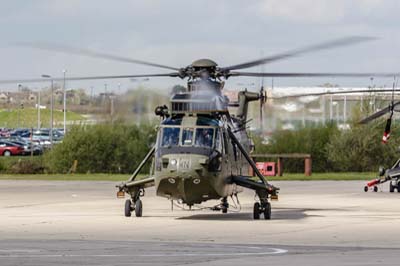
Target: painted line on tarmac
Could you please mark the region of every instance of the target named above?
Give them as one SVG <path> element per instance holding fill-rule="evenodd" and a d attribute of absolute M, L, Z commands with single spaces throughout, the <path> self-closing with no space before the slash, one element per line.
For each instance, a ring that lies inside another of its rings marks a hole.
<path fill-rule="evenodd" d="M 288 252 L 288 250 L 276 248 L 266 248 L 270 251 L 264 252 L 250 252 L 228 253 L 185 253 L 151 254 L 0 254 L 0 258 L 47 258 L 70 257 L 185 257 L 208 256 L 222 256 L 220 257 L 229 256 L 255 256 L 274 255 L 283 254 Z M 1 252 L 22 253 L 28 253 L 39 252 L 36 250 L 1 250 Z M 250 246 L 246 248 L 251 248 Z"/>

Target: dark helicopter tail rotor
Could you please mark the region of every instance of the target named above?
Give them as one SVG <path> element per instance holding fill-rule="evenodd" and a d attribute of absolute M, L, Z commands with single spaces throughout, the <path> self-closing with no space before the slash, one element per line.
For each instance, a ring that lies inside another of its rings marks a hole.
<path fill-rule="evenodd" d="M 392 98 L 391 102 L 388 107 L 385 108 L 365 118 L 358 123 L 363 124 L 365 124 L 378 118 L 388 113 L 390 114 L 388 119 L 386 121 L 385 129 L 382 138 L 382 143 L 386 144 L 388 141 L 390 137 L 391 129 L 392 118 L 395 111 L 395 106 L 400 105 L 400 101 L 394 102 L 394 96 L 395 88 L 397 85 L 397 79 L 398 78 L 394 77 L 392 92 Z"/>

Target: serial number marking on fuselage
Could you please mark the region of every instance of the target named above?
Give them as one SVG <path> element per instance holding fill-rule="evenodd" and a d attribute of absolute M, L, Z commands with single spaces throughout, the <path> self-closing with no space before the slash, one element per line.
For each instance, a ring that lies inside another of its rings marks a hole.
<path fill-rule="evenodd" d="M 180 162 L 180 168 L 186 170 L 190 169 L 190 161 L 187 159 L 181 159 Z"/>

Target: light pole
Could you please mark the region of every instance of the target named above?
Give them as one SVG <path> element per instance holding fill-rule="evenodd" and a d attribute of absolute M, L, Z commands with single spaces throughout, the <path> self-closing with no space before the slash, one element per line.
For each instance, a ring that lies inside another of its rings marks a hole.
<path fill-rule="evenodd" d="M 37 127 L 39 131 L 41 126 L 40 123 L 41 125 L 40 121 L 40 117 L 41 101 L 41 93 L 39 89 L 38 94 L 38 101 L 37 105 L 38 111 L 37 116 L 38 120 L 37 123 L 38 121 Z"/>
<path fill-rule="evenodd" d="M 46 75 L 44 74 L 40 77 L 50 79 L 51 83 L 51 89 L 50 106 L 51 104 L 50 111 L 50 131 L 49 135 L 50 141 L 50 146 L 52 149 L 53 145 L 53 103 L 54 99 L 53 98 L 53 89 L 54 91 L 53 81 L 52 77 L 50 75 Z"/>
<path fill-rule="evenodd" d="M 19 128 L 20 119 L 20 115 L 21 99 L 21 89 L 22 85 L 20 84 L 18 84 L 18 99 L 17 114 L 17 128 Z"/>
<path fill-rule="evenodd" d="M 67 70 L 63 70 L 63 115 L 64 115 L 63 117 L 64 137 L 66 133 L 66 86 L 66 74 Z"/>

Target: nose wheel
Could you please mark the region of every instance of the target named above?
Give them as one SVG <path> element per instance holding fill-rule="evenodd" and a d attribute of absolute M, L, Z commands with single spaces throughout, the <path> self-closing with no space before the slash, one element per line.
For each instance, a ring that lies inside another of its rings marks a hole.
<path fill-rule="evenodd" d="M 271 218 L 271 204 L 268 202 L 261 203 L 257 202 L 255 202 L 253 208 L 253 218 L 256 220 L 260 219 L 261 214 L 263 214 L 265 219 L 268 220 L 272 219 Z"/>
<path fill-rule="evenodd" d="M 142 202 L 139 198 L 135 203 L 135 216 L 138 217 L 142 217 L 142 211 L 143 207 Z"/>
<path fill-rule="evenodd" d="M 131 217 L 132 212 L 134 211 L 136 217 L 142 217 L 143 207 L 142 201 L 140 199 L 136 200 L 133 204 L 132 200 L 129 199 L 125 201 L 125 206 L 124 211 L 125 217 Z"/>
<path fill-rule="evenodd" d="M 125 202 L 125 207 L 124 211 L 125 209 L 124 215 L 125 213 L 125 217 L 131 217 L 131 212 L 133 211 L 132 204 L 131 200 L 129 199 L 128 198 Z"/>

